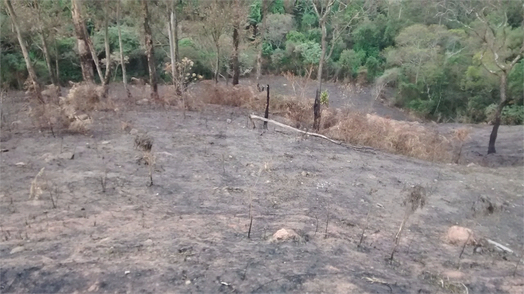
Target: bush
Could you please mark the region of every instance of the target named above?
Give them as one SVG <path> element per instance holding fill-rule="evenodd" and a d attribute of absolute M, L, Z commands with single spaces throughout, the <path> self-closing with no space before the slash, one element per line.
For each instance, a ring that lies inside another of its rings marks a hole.
<path fill-rule="evenodd" d="M 324 105 L 329 106 L 329 93 L 326 90 L 322 91 L 322 92 L 320 96 L 320 101 L 321 105 Z"/>
<path fill-rule="evenodd" d="M 518 125 L 524 123 L 524 105 L 510 105 L 504 107 L 501 114 L 501 124 L 512 125 Z M 487 122 L 492 122 L 495 120 L 495 116 L 496 110 L 498 106 L 497 104 L 492 104 L 485 108 L 485 114 Z"/>

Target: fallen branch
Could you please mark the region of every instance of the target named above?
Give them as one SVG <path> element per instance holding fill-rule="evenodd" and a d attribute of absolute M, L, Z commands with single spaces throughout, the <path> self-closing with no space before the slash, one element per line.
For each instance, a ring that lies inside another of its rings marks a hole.
<path fill-rule="evenodd" d="M 248 116 L 255 127 L 253 120 L 254 119 L 260 120 L 265 122 L 269 122 L 278 126 L 292 130 L 303 134 L 316 137 L 321 138 L 336 144 L 339 145 L 343 145 L 344 142 L 334 140 L 320 134 L 301 130 L 282 123 L 255 115 L 252 114 Z M 346 146 L 353 149 L 361 151 L 373 152 L 374 150 L 373 148 L 369 147 L 362 147 L 350 146 L 344 145 Z"/>
<path fill-rule="evenodd" d="M 486 239 L 487 242 L 504 251 L 509 253 L 513 253 L 514 251 L 511 249 L 499 243 L 489 239 Z"/>

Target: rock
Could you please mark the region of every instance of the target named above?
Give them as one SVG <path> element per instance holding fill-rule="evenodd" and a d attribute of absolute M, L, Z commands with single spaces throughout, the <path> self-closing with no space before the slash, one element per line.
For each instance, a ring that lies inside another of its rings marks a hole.
<path fill-rule="evenodd" d="M 443 276 L 447 277 L 449 279 L 457 279 L 455 280 L 462 279 L 464 277 L 464 273 L 461 272 L 456 270 L 448 270 L 443 272 Z"/>
<path fill-rule="evenodd" d="M 74 153 L 70 152 L 63 152 L 65 153 L 60 153 L 57 157 L 57 158 L 62 159 L 67 159 L 69 160 L 73 158 Z"/>
<path fill-rule="evenodd" d="M 89 117 L 87 114 L 80 114 L 79 116 L 78 114 L 78 119 L 82 120 L 86 120 L 90 118 Z"/>
<path fill-rule="evenodd" d="M 448 229 L 448 230 L 445 238 L 448 243 L 454 245 L 463 245 L 467 240 L 468 244 L 466 245 L 473 245 L 477 243 L 475 239 L 475 237 L 473 231 L 467 228 L 458 226 L 453 226 Z"/>
<path fill-rule="evenodd" d="M 140 132 L 138 130 L 133 128 L 133 129 L 129 132 L 131 136 L 132 134 L 133 136 L 138 134 Z"/>
<path fill-rule="evenodd" d="M 190 285 L 191 283 L 191 281 L 190 280 L 186 280 L 185 283 L 186 285 Z"/>
<path fill-rule="evenodd" d="M 470 163 L 466 166 L 469 167 L 473 167 L 477 165 L 474 163 Z"/>
<path fill-rule="evenodd" d="M 135 103 L 138 105 L 144 105 L 149 103 L 149 100 L 147 99 L 142 99 L 138 101 Z"/>
<path fill-rule="evenodd" d="M 88 292 L 95 292 L 99 291 L 99 283 L 98 281 L 96 282 L 92 285 L 89 287 Z"/>
<path fill-rule="evenodd" d="M 10 254 L 13 254 L 24 251 L 25 250 L 24 246 L 16 246 L 18 247 L 14 247 L 10 252 Z"/>
<path fill-rule="evenodd" d="M 144 241 L 143 245 L 146 246 L 151 246 L 153 245 L 153 241 L 150 239 L 146 239 L 148 240 Z"/>
<path fill-rule="evenodd" d="M 294 241 L 298 241 L 300 240 L 300 236 L 294 231 L 290 229 L 288 229 L 282 228 L 273 234 L 269 241 L 273 243 L 274 242 L 281 242 L 290 240 Z"/>

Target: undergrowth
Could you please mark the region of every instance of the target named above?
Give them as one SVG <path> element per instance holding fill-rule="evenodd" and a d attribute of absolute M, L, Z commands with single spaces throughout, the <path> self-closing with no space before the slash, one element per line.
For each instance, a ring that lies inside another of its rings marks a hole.
<path fill-rule="evenodd" d="M 426 160 L 447 162 L 451 161 L 458 146 L 462 146 L 467 137 L 463 136 L 457 136 L 453 133 L 449 134 L 442 134 L 432 127 L 415 122 L 399 121 L 371 114 L 367 114 L 348 109 L 337 109 L 324 106 L 322 112 L 322 120 L 320 133 L 334 139 L 355 145 L 368 146 L 389 152 Z M 196 97 L 202 97 L 202 102 L 206 103 L 246 108 L 253 111 L 263 111 L 266 103 L 266 92 L 259 92 L 249 86 L 239 85 L 231 87 L 210 82 L 204 83 Z M 285 117 L 288 124 L 300 129 L 311 129 L 313 122 L 313 99 L 304 99 L 293 96 L 272 95 L 270 105 L 271 114 Z"/>

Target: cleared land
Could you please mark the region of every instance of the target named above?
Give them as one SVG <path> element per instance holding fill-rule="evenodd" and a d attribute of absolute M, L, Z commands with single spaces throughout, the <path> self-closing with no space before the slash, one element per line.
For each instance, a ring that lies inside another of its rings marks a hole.
<path fill-rule="evenodd" d="M 56 135 L 35 132 L 20 103 L 12 121 L 21 121 L 10 131 L 2 131 L 1 152 L 0 223 L 0 289 L 2 293 L 86 293 L 283 293 L 327 292 L 336 293 L 522 293 L 524 289 L 522 256 L 524 207 L 522 155 L 523 126 L 501 127 L 497 144 L 499 155 L 484 157 L 490 126 L 472 126 L 471 138 L 465 145 L 460 164 L 434 163 L 375 150 L 359 151 L 269 125 L 269 130 L 253 129 L 246 116 L 252 111 L 239 108 L 207 105 L 201 111 L 185 112 L 144 105 L 121 108 L 116 112 L 96 112 L 89 135 Z M 394 246 L 394 238 L 404 217 L 403 201 L 411 185 L 423 185 L 427 190 L 427 203 L 409 218 L 393 261 L 387 261 Z M 152 153 L 155 158 L 152 186 L 148 186 L 150 166 L 144 165 L 143 152 L 133 148 L 135 137 L 133 129 L 148 133 L 154 140 Z M 479 246 L 464 244 L 449 244 L 445 239 L 446 232 L 453 224 L 470 228 Z M 288 241 L 272 241 L 272 235 L 282 227 L 297 233 Z M 515 251 L 506 253 L 486 244 L 487 237 Z M 444 133 L 461 125 L 439 125 Z M 344 103 L 343 97 L 332 94 L 332 103 Z M 366 104 L 355 96 L 353 105 Z M 22 94 L 11 93 L 15 99 Z M 403 114 L 392 108 L 391 113 Z"/>

